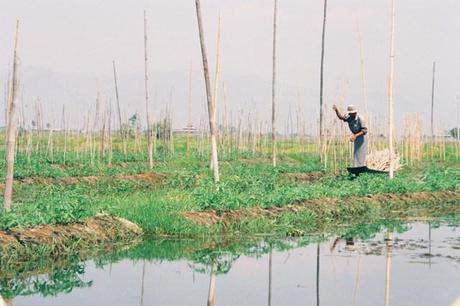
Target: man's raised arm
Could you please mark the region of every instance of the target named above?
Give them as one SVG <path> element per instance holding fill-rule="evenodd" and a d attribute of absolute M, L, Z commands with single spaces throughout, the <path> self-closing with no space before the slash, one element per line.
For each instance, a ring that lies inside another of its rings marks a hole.
<path fill-rule="evenodd" d="M 340 111 L 334 103 L 333 108 L 333 112 L 334 110 L 337 116 L 340 120 L 344 120 L 344 116 Z"/>

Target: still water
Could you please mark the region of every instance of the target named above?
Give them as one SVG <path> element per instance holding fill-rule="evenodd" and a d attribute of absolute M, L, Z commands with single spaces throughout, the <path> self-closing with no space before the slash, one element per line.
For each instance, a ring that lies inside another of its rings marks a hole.
<path fill-rule="evenodd" d="M 411 223 L 389 228 L 384 226 L 359 228 L 323 237 L 319 240 L 314 237 L 278 240 L 257 240 L 236 244 L 224 242 L 217 246 L 211 243 L 195 244 L 191 242 L 172 241 L 144 243 L 135 250 L 130 250 L 109 261 L 87 261 L 57 274 L 30 277 L 27 281 L 28 288 L 12 294 L 14 288 L 2 288 L 2 292 L 10 291 L 9 296 L 11 305 L 21 306 L 52 305 L 101 305 L 206 305 L 209 298 L 219 305 L 384 305 L 450 306 L 460 297 L 460 230 L 456 225 L 441 222 L 437 223 Z"/>

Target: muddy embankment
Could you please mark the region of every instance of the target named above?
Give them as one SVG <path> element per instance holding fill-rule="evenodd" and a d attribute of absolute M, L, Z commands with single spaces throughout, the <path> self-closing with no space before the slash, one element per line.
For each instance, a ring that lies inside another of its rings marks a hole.
<path fill-rule="evenodd" d="M 26 262 L 43 260 L 45 258 L 58 260 L 63 257 L 74 256 L 78 256 L 85 253 L 92 253 L 105 247 L 118 244 L 121 246 L 131 244 L 141 240 L 143 233 L 142 229 L 135 224 L 124 219 L 114 217 L 106 215 L 100 214 L 83 222 L 65 225 L 44 225 L 33 228 L 25 229 L 14 228 L 8 231 L 0 231 L 0 266 L 9 265 L 7 266 L 21 265 Z"/>
<path fill-rule="evenodd" d="M 363 196 L 356 196 L 345 198 L 323 198 L 307 200 L 283 206 L 266 208 L 259 207 L 245 208 L 236 210 L 218 211 L 208 211 L 186 212 L 183 215 L 186 219 L 191 220 L 205 226 L 211 226 L 215 224 L 231 225 L 239 222 L 245 219 L 254 219 L 262 217 L 275 218 L 285 213 L 292 212 L 298 212 L 309 209 L 319 221 L 324 216 L 328 217 L 333 216 L 338 219 L 342 219 L 353 216 L 354 213 L 345 211 L 341 208 L 348 206 L 358 207 L 371 207 L 380 208 L 381 217 L 389 216 L 396 217 L 407 217 L 407 212 L 419 208 L 424 208 L 425 213 L 436 212 L 437 209 L 446 205 L 453 205 L 456 211 L 449 211 L 452 213 L 460 213 L 460 189 L 429 192 L 403 193 L 386 193 Z M 425 217 L 421 214 L 420 218 Z"/>

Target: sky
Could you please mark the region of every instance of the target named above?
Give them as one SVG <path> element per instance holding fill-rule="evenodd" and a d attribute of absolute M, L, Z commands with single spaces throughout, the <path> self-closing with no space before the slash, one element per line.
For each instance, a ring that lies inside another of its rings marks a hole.
<path fill-rule="evenodd" d="M 173 114 L 175 128 L 186 126 L 189 70 L 192 66 L 192 89 L 193 121 L 197 127 L 206 116 L 205 91 L 194 0 L 14 0 L 0 0 L 0 83 L 3 104 L 4 89 L 11 65 L 15 22 L 20 19 L 19 55 L 21 60 L 21 104 L 27 124 L 33 119 L 36 100 L 40 101 L 46 122 L 59 128 L 63 104 L 67 119 L 76 127 L 83 127 L 86 115 L 94 116 L 97 92 L 103 105 L 115 104 L 112 61 L 116 60 L 119 82 L 120 99 L 123 116 L 127 118 L 136 112 L 145 115 L 144 88 L 143 10 L 147 12 L 149 88 L 151 95 L 150 111 L 159 119 L 168 108 Z M 441 129 L 452 128 L 457 122 L 460 75 L 460 18 L 460 3 L 456 0 L 396 0 L 395 109 L 400 128 L 403 117 L 419 113 L 423 120 L 425 132 L 429 130 L 431 98 L 432 66 L 436 60 L 435 115 L 436 125 Z M 329 116 L 331 106 L 335 103 L 343 107 L 352 103 L 364 110 L 362 70 L 364 67 L 369 111 L 381 121 L 386 120 L 389 61 L 390 0 L 329 0 L 326 35 L 324 99 Z M 273 0 L 202 0 L 205 36 L 212 76 L 215 69 L 216 41 L 219 11 L 222 17 L 222 81 L 233 122 L 240 116 L 250 116 L 252 120 L 269 121 L 271 109 L 272 40 Z M 319 79 L 323 1 L 278 0 L 277 93 L 278 129 L 285 129 L 288 118 L 303 117 L 311 133 L 317 128 L 319 105 Z M 221 84 L 218 91 L 218 107 L 222 113 L 224 91 Z M 362 50 L 364 65 L 359 61 Z M 0 115 L 0 126 L 5 120 Z"/>

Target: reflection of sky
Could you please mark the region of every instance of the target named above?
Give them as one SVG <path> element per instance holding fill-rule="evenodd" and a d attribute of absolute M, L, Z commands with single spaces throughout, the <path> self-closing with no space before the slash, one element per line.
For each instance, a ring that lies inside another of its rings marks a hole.
<path fill-rule="evenodd" d="M 430 266 L 427 258 L 419 258 L 415 255 L 429 252 L 424 248 L 411 250 L 395 248 L 391 269 L 391 293 L 390 305 L 413 306 L 451 305 L 460 295 L 460 262 L 444 258 L 434 257 Z M 385 273 L 385 256 L 367 255 L 359 255 L 357 251 L 347 251 L 343 243 L 339 244 L 332 254 L 330 250 L 331 241 L 321 245 L 320 305 L 352 305 L 353 296 L 356 286 L 358 265 L 360 261 L 356 305 L 383 305 Z M 124 261 L 111 267 L 107 266 L 103 269 L 95 269 L 93 264 L 88 266 L 85 279 L 95 281 L 90 289 L 78 289 L 67 295 L 61 294 L 57 298 L 23 297 L 16 298 L 14 305 L 70 305 L 139 305 L 141 288 L 142 262 L 135 263 Z M 144 305 L 205 305 L 209 282 L 209 275 L 194 272 L 186 261 L 179 262 L 146 263 Z M 316 305 L 316 244 L 287 252 L 273 252 L 272 279 L 272 305 Z M 268 255 L 259 259 L 242 257 L 234 263 L 228 274 L 218 276 L 216 286 L 216 297 L 217 305 L 267 305 L 268 287 Z M 460 256 L 459 251 L 452 248 L 452 244 L 443 243 L 448 238 L 454 238 L 459 243 L 459 232 L 452 228 L 443 227 L 432 230 L 433 254 Z M 415 224 L 408 233 L 394 235 L 403 242 L 410 241 L 422 246 L 428 245 L 421 239 L 428 240 L 428 224 Z M 379 234 L 373 241 L 381 243 L 383 236 Z"/>

